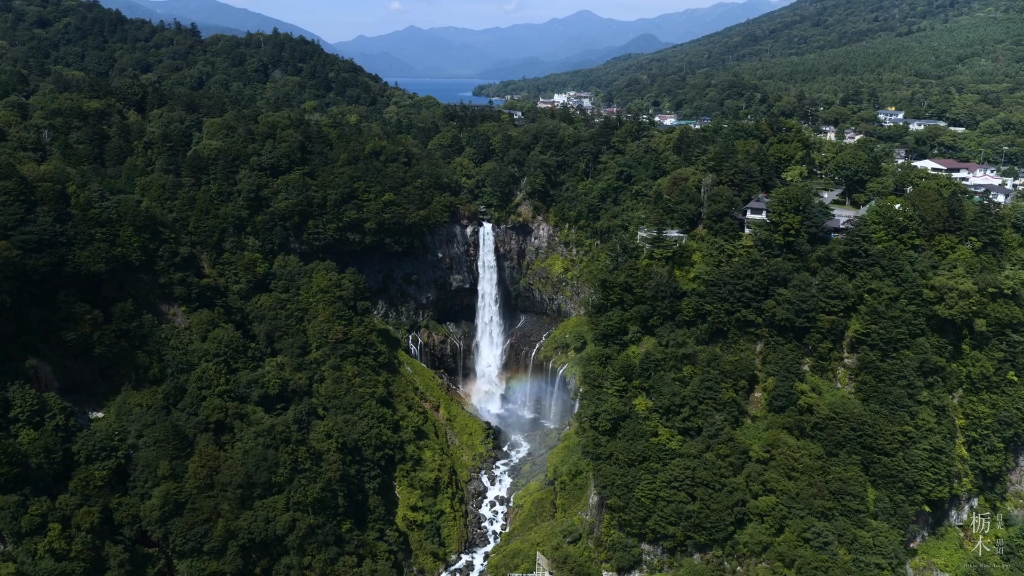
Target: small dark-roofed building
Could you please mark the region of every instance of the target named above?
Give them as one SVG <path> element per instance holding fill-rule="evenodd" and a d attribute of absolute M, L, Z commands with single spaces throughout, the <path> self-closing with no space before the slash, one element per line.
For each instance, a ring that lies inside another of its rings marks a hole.
<path fill-rule="evenodd" d="M 825 227 L 832 237 L 841 236 L 846 234 L 856 220 L 856 218 L 835 218 L 825 223 Z"/>
<path fill-rule="evenodd" d="M 750 225 L 754 221 L 763 221 L 767 220 L 767 207 L 768 199 L 766 195 L 762 194 L 758 194 L 749 202 L 745 205 L 742 215 L 744 223 L 744 233 L 750 233 L 752 229 Z"/>
<path fill-rule="evenodd" d="M 969 190 L 975 193 L 978 197 L 992 201 L 1004 205 L 1009 204 L 1015 196 L 1016 191 L 998 185 L 988 184 L 982 184 L 969 186 Z"/>

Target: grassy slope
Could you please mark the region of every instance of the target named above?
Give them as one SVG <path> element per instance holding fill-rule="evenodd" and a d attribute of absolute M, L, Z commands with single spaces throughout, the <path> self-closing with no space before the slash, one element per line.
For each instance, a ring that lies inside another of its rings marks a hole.
<path fill-rule="evenodd" d="M 396 488 L 399 498 L 397 524 L 407 537 L 413 552 L 412 565 L 430 573 L 437 572 L 450 555 L 461 550 L 467 535 L 465 488 L 472 474 L 478 471 L 492 444 L 490 429 L 445 392 L 443 383 L 423 365 L 400 352 L 402 380 L 401 385 L 396 387 L 403 432 L 407 438 L 405 459 L 398 471 Z"/>
<path fill-rule="evenodd" d="M 600 537 L 589 504 L 592 488 L 589 465 L 580 452 L 578 439 L 574 431 L 570 430 L 563 435 L 561 443 L 548 454 L 546 474 L 532 481 L 516 495 L 509 529 L 493 552 L 488 563 L 488 572 L 492 574 L 522 573 L 533 571 L 535 552 L 539 551 L 552 561 L 559 573 L 579 575 L 600 574 L 600 563 L 594 540 Z"/>

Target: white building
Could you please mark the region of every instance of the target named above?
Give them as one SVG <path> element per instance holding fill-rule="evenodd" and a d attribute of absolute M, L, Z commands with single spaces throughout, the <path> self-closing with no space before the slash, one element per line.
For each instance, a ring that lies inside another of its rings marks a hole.
<path fill-rule="evenodd" d="M 996 168 L 989 165 L 981 165 L 974 163 L 964 163 L 949 159 L 927 159 L 911 163 L 916 167 L 927 170 L 932 173 L 939 174 L 944 174 L 967 185 L 978 184 L 978 185 L 1002 183 L 1003 179 L 998 177 Z"/>
<path fill-rule="evenodd" d="M 843 142 L 849 144 L 855 143 L 864 137 L 863 134 L 858 133 L 852 129 L 846 129 L 844 133 L 844 138 Z"/>
<path fill-rule="evenodd" d="M 677 116 L 673 114 L 660 114 L 656 116 L 656 121 L 661 124 L 667 126 L 672 126 L 676 124 L 677 120 Z"/>
<path fill-rule="evenodd" d="M 884 126 L 891 126 L 895 121 L 904 119 L 904 111 L 896 110 L 878 110 L 877 113 L 879 119 Z"/>
<path fill-rule="evenodd" d="M 904 121 L 908 124 L 909 131 L 919 131 L 931 126 L 936 126 L 945 128 L 949 126 L 947 122 L 936 120 L 913 119 Z"/>
<path fill-rule="evenodd" d="M 763 221 L 767 220 L 767 207 L 768 199 L 764 194 L 759 194 L 744 207 L 744 233 L 749 233 L 752 231 L 751 224 L 756 221 Z"/>
<path fill-rule="evenodd" d="M 832 209 L 833 219 L 825 223 L 825 226 L 833 236 L 841 235 L 846 233 L 855 220 L 866 213 L 871 204 L 858 208 L 835 205 L 831 203 L 845 192 L 841 188 L 821 193 L 820 200 Z M 750 233 L 754 222 L 768 220 L 769 207 L 769 199 L 764 194 L 760 194 L 744 207 L 744 211 L 741 215 L 744 222 L 744 233 Z"/>
<path fill-rule="evenodd" d="M 982 185 L 972 185 L 968 188 L 981 198 L 985 198 L 997 203 L 1005 205 L 1011 202 L 1016 192 L 1003 186 L 988 184 Z"/>

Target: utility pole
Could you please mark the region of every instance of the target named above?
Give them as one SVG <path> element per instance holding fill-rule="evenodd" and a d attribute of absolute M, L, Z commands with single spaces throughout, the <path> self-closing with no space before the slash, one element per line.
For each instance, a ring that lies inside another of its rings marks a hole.
<path fill-rule="evenodd" d="M 1002 156 L 1000 166 L 1000 173 L 1004 168 L 1005 154 L 1008 149 L 1008 147 L 1003 145 L 1002 150 Z"/>

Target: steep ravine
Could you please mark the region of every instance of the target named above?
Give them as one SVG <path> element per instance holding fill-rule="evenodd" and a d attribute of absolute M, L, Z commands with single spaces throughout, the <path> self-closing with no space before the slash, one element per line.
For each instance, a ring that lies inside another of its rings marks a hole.
<path fill-rule="evenodd" d="M 564 273 L 574 255 L 558 240 L 558 231 L 541 219 L 509 226 L 455 221 L 427 237 L 422 252 L 358 263 L 375 297 L 375 313 L 397 329 L 407 329 L 407 354 L 442 378 L 453 396 L 461 396 L 469 408 L 496 426 L 495 455 L 483 462 L 483 469 L 466 486 L 467 537 L 465 544 L 466 553 L 449 561 L 453 574 L 477 574 L 485 566 L 489 552 L 507 526 L 506 511 L 511 505 L 513 475 L 528 467 L 534 452 L 522 438 L 534 431 L 559 431 L 573 410 L 573 382 L 567 374 L 564 358 L 547 357 L 541 350 L 543 343 L 567 317 L 582 313 L 582 298 L 573 275 Z"/>
<path fill-rule="evenodd" d="M 457 221 L 437 229 L 424 240 L 422 250 L 414 253 L 358 261 L 353 264 L 366 278 L 374 298 L 375 313 L 389 324 L 407 330 L 408 352 L 441 376 L 454 389 L 460 388 L 471 375 L 473 363 L 474 308 L 477 297 L 477 274 L 479 221 Z M 494 236 L 499 267 L 498 274 L 509 341 L 508 360 L 523 367 L 542 338 L 563 319 L 583 314 L 586 292 L 576 278 L 572 263 L 575 253 L 559 239 L 559 231 L 540 217 L 529 222 L 510 225 L 494 225 Z"/>

